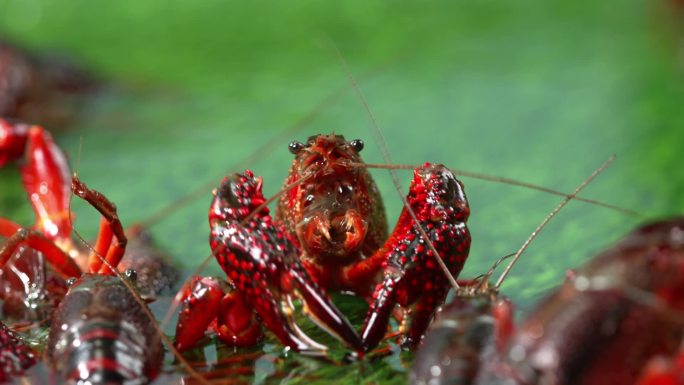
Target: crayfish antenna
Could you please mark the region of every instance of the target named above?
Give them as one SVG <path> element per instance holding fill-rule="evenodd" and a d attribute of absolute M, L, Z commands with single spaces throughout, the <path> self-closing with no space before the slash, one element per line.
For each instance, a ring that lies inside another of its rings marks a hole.
<path fill-rule="evenodd" d="M 326 96 L 307 113 L 262 145 L 255 149 L 253 153 L 239 162 L 227 167 L 227 171 L 222 176 L 251 167 L 260 160 L 263 159 L 263 155 L 271 152 L 273 148 L 288 140 L 295 134 L 311 124 L 317 117 L 330 108 L 348 92 L 350 86 L 346 83 Z M 214 188 L 218 177 L 203 183 L 196 188 L 186 193 L 173 202 L 152 213 L 144 219 L 140 220 L 135 224 L 147 228 L 153 226 L 198 199 L 204 197 L 207 192 Z M 360 76 L 359 79 L 368 79 L 381 72 L 399 60 L 406 55 L 396 55 Z"/>
<path fill-rule="evenodd" d="M 391 164 L 393 163 L 388 148 L 386 141 L 375 116 L 370 107 L 368 102 L 351 72 L 341 52 L 331 39 L 327 41 L 333 50 L 341 66 L 345 72 L 349 81 L 357 94 L 365 109 L 371 124 L 372 132 L 375 138 L 375 142 L 379 149 L 385 162 Z M 421 225 L 414 211 L 411 207 L 404 194 L 398 177 L 395 169 L 389 168 L 389 172 L 396 190 L 400 196 L 404 206 L 414 222 L 416 227 L 427 246 L 431 251 L 435 261 L 443 272 L 454 289 L 459 289 L 459 285 L 455 278 L 451 273 L 433 244 L 425 230 Z"/>
<path fill-rule="evenodd" d="M 474 281 L 479 281 L 475 287 L 473 292 L 484 292 L 490 288 L 489 282 L 497 267 L 504 261 L 516 255 L 516 253 L 511 253 L 497 259 L 495 262 L 486 273 L 473 278 Z"/>
<path fill-rule="evenodd" d="M 489 289 L 489 280 L 498 266 L 505 260 L 513 257 L 513 259 L 506 268 L 495 284 L 491 289 L 498 291 L 506 276 L 519 259 L 522 254 L 531 243 L 538 235 L 541 231 L 558 212 L 573 199 L 578 199 L 576 195 L 608 166 L 615 160 L 615 155 L 613 155 L 605 162 L 577 187 L 573 193 L 567 195 L 565 199 L 548 215 L 532 233 L 517 252 L 506 255 L 498 259 L 486 273 L 475 278 L 480 280 L 474 290 L 476 292 L 482 292 Z"/>
<path fill-rule="evenodd" d="M 453 173 L 458 176 L 463 177 L 515 186 L 521 187 L 554 195 L 566 197 L 571 197 L 571 194 L 546 187 L 514 179 L 486 174 L 482 173 L 450 168 Z M 612 210 L 629 216 L 640 217 L 644 217 L 645 215 L 637 211 L 616 205 L 592 199 L 577 196 L 573 196 L 572 199 L 578 201 Z M 404 170 L 411 170 L 420 167 L 416 165 L 398 164 L 382 164 L 354 163 L 348 162 L 347 165 L 351 167 Z"/>
<path fill-rule="evenodd" d="M 613 154 L 598 168 L 588 177 L 568 196 L 548 215 L 532 233 L 515 254 L 513 258 L 499 277 L 493 287 L 498 290 L 505 279 L 522 254 L 528 247 L 550 220 L 564 207 L 585 187 L 595 178 L 600 174 L 616 159 L 616 155 Z"/>
<path fill-rule="evenodd" d="M 189 374 L 193 378 L 203 385 L 211 385 L 211 383 L 192 367 L 188 361 L 180 354 L 158 324 L 156 319 L 149 309 L 144 299 L 139 294 L 137 290 L 128 278 L 119 272 L 115 266 L 81 235 L 74 225 L 71 208 L 74 194 L 73 190 L 69 200 L 69 222 L 75 236 L 86 248 L 90 250 L 94 257 L 98 258 L 109 270 L 112 274 L 116 275 L 131 294 L 149 320 L 151 325 L 155 330 L 157 336 L 161 341 L 181 364 Z M 78 163 L 80 166 L 80 162 L 82 147 L 82 139 L 79 148 Z M 78 181 L 78 167 L 74 173 L 75 180 Z"/>

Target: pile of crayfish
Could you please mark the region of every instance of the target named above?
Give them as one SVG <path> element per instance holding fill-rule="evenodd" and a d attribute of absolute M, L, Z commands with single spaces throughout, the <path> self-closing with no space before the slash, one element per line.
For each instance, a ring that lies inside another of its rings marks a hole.
<path fill-rule="evenodd" d="M 480 280 L 463 281 L 453 300 L 429 327 L 451 287 L 435 256 L 439 256 L 450 274 L 457 276 L 467 256 L 470 240 L 466 222 L 470 213 L 462 184 L 446 166 L 427 164 L 415 169 L 405 208 L 391 234 L 387 235 L 382 200 L 360 157 L 363 142 L 336 135 L 321 135 L 289 145 L 296 157 L 273 219 L 262 194 L 262 181 L 248 171 L 226 177 L 215 191 L 209 212 L 210 246 L 228 279 L 193 277 L 180 294 L 182 304 L 174 346 L 180 352 L 194 347 L 210 327 L 225 344 L 243 346 L 257 343 L 263 336 L 262 324 L 290 349 L 312 355 L 325 355 L 327 347 L 306 336 L 296 324 L 292 299 L 299 298 L 309 316 L 348 345 L 358 357 L 373 351 L 385 336 L 392 316 L 401 319 L 401 344 L 409 349 L 419 348 L 410 380 L 415 383 L 509 384 L 592 384 L 596 383 L 677 384 L 681 373 L 677 357 L 682 334 L 681 300 L 684 238 L 684 219 L 658 222 L 641 228 L 579 270 L 571 273 L 564 285 L 541 304 L 518 329 L 513 326 L 511 302 Z M 117 383 L 149 383 L 160 371 L 163 348 L 137 291 L 128 291 L 136 282 L 135 269 L 124 270 L 123 280 L 115 276 L 128 242 L 113 203 L 69 173 L 62 153 L 42 127 L 0 122 L 2 164 L 19 161 L 25 186 L 36 214 L 36 224 L 28 229 L 2 218 L 0 228 L 4 240 L 0 253 L 4 316 L 8 319 L 52 322 L 44 359 L 66 380 Z M 103 215 L 99 237 L 89 253 L 76 246 L 71 237 L 68 200 L 71 193 L 86 200 Z M 34 363 L 38 353 L 22 344 L 16 333 L 2 325 L 2 376 L 18 375 Z M 350 291 L 369 300 L 368 314 L 359 334 L 329 298 L 328 291 Z"/>
<path fill-rule="evenodd" d="M 513 325 L 513 305 L 489 281 L 490 274 L 471 280 L 456 280 L 468 256 L 471 240 L 467 224 L 470 211 L 462 182 L 444 165 L 426 163 L 414 169 L 404 207 L 392 231 L 388 231 L 382 199 L 360 155 L 365 143 L 334 134 L 311 136 L 305 143 L 293 141 L 288 148 L 295 157 L 272 217 L 262 190 L 263 181 L 249 170 L 225 177 L 214 191 L 209 210 L 209 245 L 226 278 L 192 276 L 178 294 L 180 312 L 174 341 L 166 346 L 184 363 L 182 353 L 202 345 L 208 330 L 229 346 L 257 345 L 268 329 L 288 350 L 319 357 L 327 356 L 329 347 L 306 335 L 298 325 L 295 313 L 300 309 L 318 325 L 339 339 L 350 350 L 349 360 L 382 355 L 378 345 L 388 337 L 393 319 L 399 323 L 398 345 L 417 352 L 409 381 L 418 384 L 684 384 L 684 358 L 681 348 L 684 331 L 684 219 L 676 218 L 643 226 L 581 268 L 568 274 L 566 282 L 538 306 L 518 328 Z M 4 323 L 0 323 L 0 383 L 22 375 L 42 356 L 63 382 L 101 384 L 142 384 L 151 382 L 160 374 L 166 340 L 146 304 L 175 283 L 174 272 L 136 227 L 125 231 L 113 202 L 71 174 L 64 155 L 44 128 L 0 119 L 0 166 L 17 164 L 36 219 L 34 226 L 24 226 L 0 217 L 0 296 Z M 87 202 L 103 216 L 95 244 L 75 240 L 70 204 L 72 194 Z M 329 292 L 353 293 L 369 303 L 365 319 L 358 331 L 330 298 Z M 42 354 L 25 344 L 16 324 L 49 326 L 49 336 Z M 441 311 L 452 287 L 455 296 Z M 207 381 L 188 367 L 199 382 Z"/>

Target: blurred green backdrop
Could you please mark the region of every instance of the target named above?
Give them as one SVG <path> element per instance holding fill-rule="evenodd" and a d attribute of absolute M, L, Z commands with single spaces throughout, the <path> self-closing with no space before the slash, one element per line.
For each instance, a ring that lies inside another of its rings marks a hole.
<path fill-rule="evenodd" d="M 144 219 L 207 181 L 215 181 L 265 143 L 278 142 L 248 166 L 264 177 L 267 194 L 278 190 L 292 159 L 286 148 L 289 141 L 325 131 L 366 139 L 365 161 L 383 161 L 369 128 L 368 115 L 357 96 L 350 90 L 295 133 L 280 135 L 348 81 L 330 46 L 330 40 L 339 47 L 364 92 L 388 140 L 389 150 L 397 163 L 439 162 L 461 169 L 505 176 L 569 192 L 614 152 L 618 161 L 585 190 L 584 196 L 636 210 L 651 218 L 680 214 L 684 206 L 680 151 L 684 138 L 681 20 L 679 9 L 657 0 L 561 1 L 535 0 L 351 2 L 179 1 L 3 0 L 0 4 L 0 34 L 25 47 L 69 54 L 112 84 L 109 91 L 85 101 L 81 118 L 55 135 L 76 166 L 80 138 L 83 142 L 78 169 L 81 178 L 116 202 L 125 225 Z M 536 240 L 503 288 L 524 309 L 563 278 L 565 270 L 578 265 L 643 220 L 573 201 Z M 514 251 L 561 199 L 534 191 L 464 178 L 472 209 L 473 246 L 465 275 L 479 275 L 499 257 Z M 190 272 L 208 252 L 206 215 L 210 194 L 206 194 L 152 227 L 153 236 Z M 33 218 L 20 188 L 16 170 L 1 171 L 0 214 L 30 225 Z M 343 373 L 352 382 L 403 382 L 406 363 L 390 356 L 377 374 Z M 401 205 L 385 171 L 376 174 L 393 222 Z M 80 202 L 76 208 L 81 233 L 94 236 L 98 217 Z M 319 378 L 315 369 L 306 382 Z M 282 382 L 301 381 L 288 375 Z M 411 173 L 402 173 L 407 187 Z M 207 271 L 219 272 L 213 261 Z"/>

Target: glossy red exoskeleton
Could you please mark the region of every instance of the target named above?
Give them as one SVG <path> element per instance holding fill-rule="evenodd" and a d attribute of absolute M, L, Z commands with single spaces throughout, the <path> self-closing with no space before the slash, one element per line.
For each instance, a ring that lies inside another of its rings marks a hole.
<path fill-rule="evenodd" d="M 126 287 L 119 277 L 112 276 L 112 269 L 92 268 L 76 280 L 72 277 L 67 283 L 70 287 L 64 298 L 59 298 L 59 306 L 50 316 L 50 334 L 45 357 L 64 383 L 121 384 L 146 384 L 159 374 L 163 354 L 160 338 L 152 320 L 144 309 L 146 305 L 141 298 L 136 299 L 130 288 Z M 100 193 L 90 189 L 75 177 L 71 180 L 73 193 L 89 202 L 101 212 L 108 225 L 119 229 L 113 231 L 121 236 L 114 247 L 124 247 L 126 243 L 114 205 Z M 20 229 L 8 239 L 0 252 L 13 253 L 12 247 L 33 248 L 32 239 L 43 235 Z M 136 275 L 134 270 L 127 270 L 126 275 L 133 281 Z M 107 261 L 115 270 L 118 259 L 114 258 Z M 100 266 L 90 259 L 89 266 Z M 49 244 L 47 239 L 39 238 L 42 242 Z M 97 241 L 102 242 L 102 232 Z M 20 235 L 28 232 L 28 236 Z"/>
<path fill-rule="evenodd" d="M 71 179 L 65 157 L 47 132 L 40 126 L 16 125 L 0 120 L 0 166 L 12 161 L 19 163 L 23 183 L 36 215 L 35 227 L 23 227 L 5 218 L 0 218 L 0 235 L 6 238 L 0 248 L 0 280 L 5 300 L 5 312 L 16 318 L 42 318 L 50 313 L 53 306 L 64 291 L 64 278 L 80 276 L 82 271 L 94 273 L 111 274 L 109 267 L 104 266 L 97 254 L 105 256 L 110 264 L 115 265 L 121 260 L 125 249 L 126 239 L 114 205 L 97 192 L 89 190 L 75 178 Z M 76 194 L 89 201 L 102 215 L 100 232 L 93 252 L 88 253 L 76 246 L 71 237 L 72 228 L 69 217 L 69 201 L 72 188 Z M 46 269 L 46 260 L 52 268 Z M 26 306 L 22 308 L 22 300 Z"/>
<path fill-rule="evenodd" d="M 475 312 L 455 312 L 456 308 L 462 307 L 462 301 L 451 304 L 426 338 L 425 348 L 419 352 L 412 374 L 412 384 L 516 384 L 591 385 L 595 384 L 674 385 L 684 383 L 684 353 L 681 349 L 684 334 L 684 218 L 679 217 L 645 225 L 635 230 L 619 243 L 603 252 L 578 270 L 570 273 L 562 286 L 542 301 L 514 332 L 510 332 L 509 317 L 497 317 L 491 296 L 477 306 L 478 300 L 466 302 Z M 481 322 L 463 322 L 464 314 L 474 314 Z"/>
<path fill-rule="evenodd" d="M 320 352 L 326 348 L 307 338 L 293 323 L 290 300 L 293 295 L 301 297 L 307 314 L 356 350 L 370 350 L 385 336 L 390 316 L 398 303 L 405 311 L 408 326 L 404 343 L 413 347 L 420 339 L 437 309 L 444 301 L 449 285 L 435 258 L 442 258 L 452 274 L 457 275 L 465 262 L 470 244 L 470 236 L 465 223 L 470 213 L 462 185 L 445 166 L 427 164 L 415 170 L 407 200 L 441 256 L 435 256 L 416 228 L 416 224 L 405 208 L 391 235 L 387 236 L 384 208 L 376 186 L 365 168 L 358 166 L 363 143 L 359 140 L 348 141 L 339 135 L 319 135 L 310 137 L 306 144 L 294 142 L 289 147 L 295 158 L 274 220 L 270 215 L 261 191 L 262 181 L 249 171 L 227 177 L 216 190 L 209 217 L 211 230 L 210 243 L 214 255 L 237 291 L 224 295 L 217 285 L 196 278 L 195 289 L 187 291 L 177 329 L 176 344 L 181 351 L 193 345 L 213 319 L 219 316 L 219 336 L 229 343 L 243 342 L 245 335 L 258 336 L 256 320 L 251 312 L 241 315 L 229 308 L 254 309 L 259 318 L 286 345 L 299 351 Z M 367 297 L 370 306 L 360 339 L 328 298 L 327 291 L 344 291 Z"/>
<path fill-rule="evenodd" d="M 127 241 L 114 204 L 99 192 L 89 188 L 75 176 L 70 179 L 64 156 L 44 130 L 37 126 L 12 125 L 0 120 L 0 159 L 3 164 L 9 161 L 19 160 L 22 178 L 37 217 L 35 228 L 22 227 L 6 219 L 0 219 L 0 235 L 7 237 L 0 246 L 0 284 L 3 288 L 4 314 L 20 320 L 52 321 L 50 342 L 45 355 L 65 381 L 76 383 L 147 383 L 158 374 L 161 363 L 162 350 L 158 330 L 144 308 L 146 304 L 136 300 L 133 293 L 113 274 L 124 254 Z M 69 197 L 71 193 L 83 199 L 96 208 L 102 217 L 98 238 L 89 254 L 76 247 L 70 236 L 72 228 L 69 216 Z M 156 275 L 148 274 L 147 289 L 152 292 L 169 283 L 155 280 Z M 76 284 L 67 291 L 67 279 L 80 277 Z M 149 261 L 140 263 L 131 263 L 151 270 Z M 142 256 L 142 260 L 148 260 L 150 256 Z M 132 274 L 133 270 L 127 270 L 127 276 Z"/>
<path fill-rule="evenodd" d="M 41 127 L 22 124 L 12 124 L 0 118 L 0 167 L 15 162 L 19 167 L 23 184 L 36 217 L 34 227 L 24 227 L 6 218 L 0 218 L 0 236 L 7 238 L 0 246 L 0 296 L 3 300 L 3 313 L 16 319 L 42 320 L 49 314 L 66 290 L 64 283 L 64 278 L 80 276 L 82 271 L 105 274 L 111 274 L 109 267 L 105 266 L 97 255 L 105 256 L 110 265 L 116 265 L 123 259 L 127 240 L 113 204 L 96 192 L 89 192 L 75 179 L 73 185 L 65 155 L 52 139 L 49 133 Z M 137 229 L 129 233 L 133 235 L 132 250 L 120 266 L 121 271 L 130 268 L 138 269 L 145 298 L 153 298 L 155 293 L 171 285 L 176 275 L 175 271 L 164 264 L 164 258 L 150 246 L 150 242 L 142 230 Z M 69 215 L 69 201 L 72 188 L 95 207 L 102 215 L 99 235 L 93 251 L 89 252 L 74 243 L 71 236 L 72 230 Z"/>
<path fill-rule="evenodd" d="M 160 372 L 163 356 L 163 351 L 160 338 L 149 317 L 143 309 L 144 303 L 136 300 L 131 292 L 117 276 L 85 274 L 71 285 L 66 296 L 61 302 L 52 319 L 49 338 L 45 354 L 47 361 L 64 383 L 83 384 L 145 384 L 151 382 Z"/>
<path fill-rule="evenodd" d="M 36 352 L 26 346 L 17 337 L 4 323 L 0 322 L 0 383 L 7 381 L 14 375 L 23 373 L 23 371 L 34 365 L 36 361 Z"/>

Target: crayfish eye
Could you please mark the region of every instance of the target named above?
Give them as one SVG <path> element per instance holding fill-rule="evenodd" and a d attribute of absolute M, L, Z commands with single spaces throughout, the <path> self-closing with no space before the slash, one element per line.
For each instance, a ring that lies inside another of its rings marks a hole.
<path fill-rule="evenodd" d="M 137 278 L 137 274 L 136 270 L 130 268 L 125 270 L 124 275 L 127 278 L 132 282 L 136 282 Z"/>
<path fill-rule="evenodd" d="M 350 185 L 341 185 L 337 187 L 337 192 L 339 196 L 347 196 L 351 195 L 353 191 L 353 187 Z"/>
<path fill-rule="evenodd" d="M 363 140 L 359 139 L 355 139 L 350 142 L 350 145 L 357 153 L 363 150 L 364 146 L 364 144 Z"/>
<path fill-rule="evenodd" d="M 70 287 L 74 285 L 77 279 L 73 277 L 67 279 L 65 283 L 67 287 Z"/>
<path fill-rule="evenodd" d="M 288 146 L 288 148 L 291 153 L 296 155 L 299 151 L 304 148 L 304 144 L 300 142 L 295 140 L 296 141 L 292 141 Z"/>
<path fill-rule="evenodd" d="M 312 194 L 308 194 L 305 199 L 305 206 L 307 206 L 311 204 L 315 200 L 315 196 Z"/>

